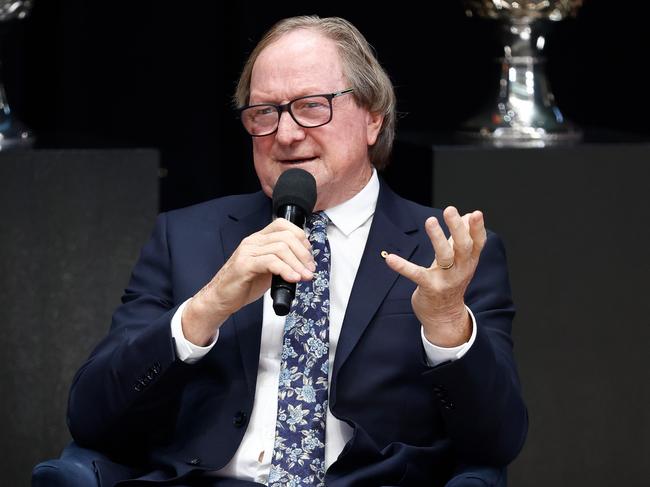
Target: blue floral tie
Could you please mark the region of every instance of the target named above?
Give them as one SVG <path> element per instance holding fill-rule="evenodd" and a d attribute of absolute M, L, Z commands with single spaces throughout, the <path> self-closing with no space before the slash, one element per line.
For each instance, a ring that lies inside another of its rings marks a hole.
<path fill-rule="evenodd" d="M 295 298 L 285 322 L 278 394 L 278 409 L 274 450 L 268 483 L 270 487 L 324 486 L 325 466 L 325 432 L 328 403 L 329 331 L 329 294 L 330 250 L 326 230 L 330 219 L 322 212 L 311 214 L 306 223 L 316 267 L 312 281 L 298 283 Z"/>

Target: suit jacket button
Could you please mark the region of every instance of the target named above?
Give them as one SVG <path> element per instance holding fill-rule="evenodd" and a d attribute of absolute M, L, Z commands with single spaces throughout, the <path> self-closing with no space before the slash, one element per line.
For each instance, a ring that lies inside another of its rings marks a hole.
<path fill-rule="evenodd" d="M 191 465 L 197 466 L 201 464 L 201 462 L 200 458 L 191 458 L 187 463 Z"/>
<path fill-rule="evenodd" d="M 247 414 L 243 411 L 239 411 L 234 415 L 233 420 L 233 425 L 238 428 L 242 427 L 245 423 L 247 419 Z"/>

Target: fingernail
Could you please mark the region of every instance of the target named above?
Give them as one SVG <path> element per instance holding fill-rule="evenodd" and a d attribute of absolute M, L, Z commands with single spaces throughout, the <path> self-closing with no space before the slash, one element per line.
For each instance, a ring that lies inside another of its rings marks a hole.
<path fill-rule="evenodd" d="M 314 272 L 316 269 L 316 265 L 314 261 L 312 261 L 308 263 L 307 268 L 312 272 Z"/>

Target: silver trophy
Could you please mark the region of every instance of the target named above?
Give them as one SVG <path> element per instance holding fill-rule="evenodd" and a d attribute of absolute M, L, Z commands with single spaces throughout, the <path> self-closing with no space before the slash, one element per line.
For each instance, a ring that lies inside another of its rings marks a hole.
<path fill-rule="evenodd" d="M 466 15 L 498 20 L 501 27 L 503 38 L 503 57 L 499 59 L 501 67 L 498 94 L 486 110 L 464 124 L 463 136 L 497 146 L 541 147 L 558 143 L 579 141 L 582 135 L 581 131 L 565 119 L 556 104 L 545 71 L 545 60 L 542 54 L 546 42 L 545 33 L 549 21 L 559 21 L 576 14 L 583 0 L 463 0 Z"/>
<path fill-rule="evenodd" d="M 9 106 L 5 92 L 4 86 L 0 78 L 0 150 L 5 150 L 30 147 L 33 142 L 33 138 L 29 130 L 19 121 L 14 117 Z M 0 22 L 25 18 L 28 14 L 32 6 L 32 0 L 0 0 Z"/>

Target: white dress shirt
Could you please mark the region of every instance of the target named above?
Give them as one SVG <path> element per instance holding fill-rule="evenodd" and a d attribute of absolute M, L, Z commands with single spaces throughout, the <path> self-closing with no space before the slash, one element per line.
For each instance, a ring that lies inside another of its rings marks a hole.
<path fill-rule="evenodd" d="M 270 290 L 264 294 L 263 317 L 259 362 L 254 404 L 249 423 L 239 448 L 229 463 L 215 475 L 251 480 L 266 484 L 270 468 L 275 436 L 278 384 L 285 317 L 278 316 L 273 312 Z M 331 250 L 329 348 L 330 377 L 343 320 L 352 288 L 371 226 L 379 191 L 379 181 L 374 168 L 372 177 L 364 188 L 348 201 L 325 211 L 331 222 L 328 226 L 327 233 Z M 352 428 L 332 415 L 328 409 L 326 422 L 325 463 L 327 468 L 335 461 L 352 435 Z M 185 339 L 182 332 L 181 317 L 186 301 L 175 313 L 171 324 L 178 357 L 185 362 L 194 363 L 210 351 L 218 339 L 218 333 L 212 343 L 205 347 L 199 347 Z M 471 338 L 467 343 L 455 348 L 442 348 L 429 343 L 422 332 L 422 342 L 430 365 L 436 365 L 445 361 L 458 359 L 467 352 L 476 337 L 476 326 L 474 317 L 470 311 L 473 327 Z"/>

